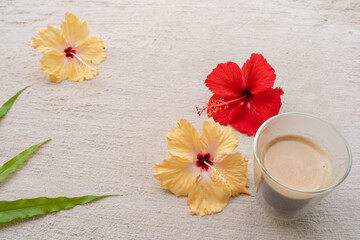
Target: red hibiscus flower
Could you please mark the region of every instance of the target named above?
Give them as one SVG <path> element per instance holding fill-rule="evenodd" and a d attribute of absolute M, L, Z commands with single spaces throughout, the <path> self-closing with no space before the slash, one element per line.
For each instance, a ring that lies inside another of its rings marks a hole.
<path fill-rule="evenodd" d="M 205 109 L 209 117 L 211 116 L 217 122 L 223 125 L 229 124 L 242 133 L 247 133 L 249 136 L 254 135 L 263 122 L 278 113 L 281 106 L 281 101 L 280 96 L 285 92 L 280 88 L 272 88 L 276 77 L 274 69 L 270 66 L 262 55 L 253 53 L 250 58 L 241 68 L 235 63 L 231 62 L 219 64 L 205 80 L 206 85 L 214 94 L 210 99 L 206 106 L 201 109 L 197 108 L 199 116 Z"/>

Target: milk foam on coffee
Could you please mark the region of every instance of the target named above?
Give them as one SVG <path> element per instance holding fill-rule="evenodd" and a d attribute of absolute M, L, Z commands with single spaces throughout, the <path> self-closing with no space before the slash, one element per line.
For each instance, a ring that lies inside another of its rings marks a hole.
<path fill-rule="evenodd" d="M 316 144 L 310 140 L 304 137 L 293 135 L 284 135 L 274 139 L 267 144 L 263 153 L 263 163 L 267 171 L 277 180 L 281 183 L 289 187 L 299 190 L 311 191 L 323 188 L 329 185 L 331 178 L 331 162 L 326 153 Z"/>

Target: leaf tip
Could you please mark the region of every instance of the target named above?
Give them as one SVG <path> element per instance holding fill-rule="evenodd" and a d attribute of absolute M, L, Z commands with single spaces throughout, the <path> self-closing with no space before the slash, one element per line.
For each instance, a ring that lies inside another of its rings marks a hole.
<path fill-rule="evenodd" d="M 19 94 L 26 90 L 26 89 L 31 87 L 33 85 L 29 85 L 25 87 L 18 92 Z"/>
<path fill-rule="evenodd" d="M 40 143 L 39 146 L 41 146 L 52 140 L 51 138 L 48 139 Z"/>
<path fill-rule="evenodd" d="M 124 195 L 117 194 L 113 194 L 111 195 L 104 195 L 99 197 L 102 198 L 113 197 L 118 196 L 122 196 Z"/>

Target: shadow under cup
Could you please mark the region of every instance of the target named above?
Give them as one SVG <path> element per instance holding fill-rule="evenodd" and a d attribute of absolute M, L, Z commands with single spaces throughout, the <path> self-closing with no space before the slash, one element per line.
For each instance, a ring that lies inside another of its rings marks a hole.
<path fill-rule="evenodd" d="M 273 217 L 283 219 L 295 219 L 300 217 L 310 208 L 343 182 L 349 173 L 351 166 L 351 152 L 349 146 L 346 141 L 342 136 L 331 124 L 306 114 L 298 113 L 284 113 L 269 119 L 260 127 L 256 134 L 254 141 L 254 173 L 256 192 L 256 197 L 266 213 Z M 270 141 L 280 136 L 286 135 L 296 135 L 309 139 L 321 147 L 328 156 L 331 162 L 332 170 L 330 183 L 323 188 L 311 191 L 298 190 L 285 185 L 280 182 L 276 179 L 266 170 L 262 157 L 265 148 Z"/>

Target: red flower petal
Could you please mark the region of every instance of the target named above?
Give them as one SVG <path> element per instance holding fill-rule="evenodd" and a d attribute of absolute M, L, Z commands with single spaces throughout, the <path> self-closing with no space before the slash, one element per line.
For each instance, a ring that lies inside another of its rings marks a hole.
<path fill-rule="evenodd" d="M 230 114 L 233 109 L 240 103 L 238 102 L 233 102 L 215 109 L 209 108 L 207 111 L 208 116 L 213 118 L 217 123 L 218 121 L 221 125 L 225 125 L 229 124 Z M 211 104 L 221 103 L 222 102 L 226 102 L 232 99 L 229 99 L 223 98 L 215 94 L 210 98 L 209 103 L 210 108 L 211 106 Z"/>
<path fill-rule="evenodd" d="M 266 60 L 261 54 L 257 54 L 253 53 L 250 58 L 250 59 L 245 62 L 241 69 L 243 81 L 242 89 L 248 90 L 253 94 L 257 94 L 272 87 L 274 83 L 276 77 L 274 69 L 268 64 Z"/>
<path fill-rule="evenodd" d="M 278 113 L 281 106 L 281 101 L 280 97 L 284 92 L 280 87 L 275 89 L 269 89 L 255 95 L 251 95 L 244 103 L 240 105 L 231 112 L 230 117 L 230 125 L 242 133 L 246 133 L 250 136 L 254 135 L 263 122 L 270 118 Z"/>
<path fill-rule="evenodd" d="M 241 96 L 242 92 L 242 86 L 241 82 L 242 77 L 240 68 L 237 64 L 232 62 L 227 62 L 229 63 L 224 63 L 218 64 L 216 68 L 212 72 L 212 73 L 208 75 L 205 81 L 206 86 L 210 89 L 213 93 L 223 97 L 230 98 L 235 98 Z"/>

